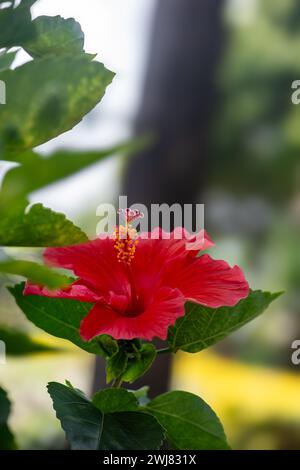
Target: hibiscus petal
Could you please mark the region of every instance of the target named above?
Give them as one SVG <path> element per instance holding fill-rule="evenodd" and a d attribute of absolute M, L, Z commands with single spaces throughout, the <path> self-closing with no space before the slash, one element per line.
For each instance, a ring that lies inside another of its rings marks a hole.
<path fill-rule="evenodd" d="M 143 315 L 136 318 L 139 322 L 139 327 L 143 332 L 143 338 L 150 340 L 157 337 L 163 340 L 167 339 L 167 334 L 169 326 L 174 325 L 177 319 L 185 314 L 184 304 L 185 300 L 181 292 L 177 289 L 171 289 L 167 287 L 163 287 L 158 290 L 151 303 L 150 301 Z"/>
<path fill-rule="evenodd" d="M 178 259 L 168 265 L 163 274 L 161 280 L 162 284 L 178 288 L 182 293 L 186 299 L 209 307 L 216 308 L 223 306 L 234 306 L 243 298 L 249 296 L 249 286 L 242 271 L 238 266 L 230 267 L 225 261 L 219 260 L 214 260 L 208 255 L 203 255 L 198 258 L 192 258 Z"/>
<path fill-rule="evenodd" d="M 93 286 L 100 295 L 106 295 L 109 291 L 113 291 L 119 294 L 128 295 L 129 287 L 123 264 L 118 262 L 114 245 L 114 240 L 107 238 L 100 238 L 83 244 L 53 248 L 47 248 L 44 253 L 44 257 L 47 264 L 72 270 L 77 276 L 86 281 Z"/>
<path fill-rule="evenodd" d="M 193 259 L 200 249 L 204 250 L 214 245 L 210 238 L 204 230 L 200 231 L 197 235 L 192 235 L 183 228 L 177 227 L 173 232 L 168 233 L 159 228 L 154 229 L 151 233 L 142 233 L 139 237 L 135 256 L 132 262 L 132 271 L 138 291 L 145 291 L 155 289 L 160 283 L 162 273 L 168 264 L 179 258 L 182 259 L 189 258 Z M 177 288 L 176 283 L 172 287 Z"/>
<path fill-rule="evenodd" d="M 152 340 L 154 336 L 166 340 L 168 327 L 176 322 L 177 318 L 184 315 L 184 299 L 181 293 L 177 289 L 161 288 L 156 293 L 144 312 L 137 316 L 128 316 L 118 313 L 108 306 L 97 303 L 83 320 L 81 324 L 80 331 L 81 336 L 84 340 L 88 341 L 97 336 L 103 334 L 107 334 L 116 339 L 128 339 L 139 338 L 147 340 Z"/>
<path fill-rule="evenodd" d="M 194 255 L 201 250 L 205 250 L 215 245 L 204 229 L 195 234 L 190 234 L 184 227 L 177 227 L 171 232 L 166 232 L 160 228 L 153 229 L 152 232 L 142 233 L 138 235 L 140 246 L 144 249 L 159 252 L 163 251 L 163 254 L 165 261 L 176 256 L 193 254 Z"/>
<path fill-rule="evenodd" d="M 75 282 L 63 289 L 51 290 L 45 287 L 40 286 L 29 282 L 26 283 L 23 293 L 23 295 L 36 295 L 55 298 L 68 298 L 85 302 L 97 302 L 101 299 L 98 294 L 95 293 L 86 286 L 79 283 L 76 280 Z"/>
<path fill-rule="evenodd" d="M 179 255 L 182 254 L 182 250 L 184 250 L 186 254 L 195 254 L 202 250 L 205 250 L 210 248 L 215 245 L 205 230 L 201 230 L 196 234 L 191 234 L 184 228 L 180 227 L 176 227 L 171 234 L 171 240 L 173 240 L 173 254 Z M 177 253 L 175 250 L 177 247 Z"/>

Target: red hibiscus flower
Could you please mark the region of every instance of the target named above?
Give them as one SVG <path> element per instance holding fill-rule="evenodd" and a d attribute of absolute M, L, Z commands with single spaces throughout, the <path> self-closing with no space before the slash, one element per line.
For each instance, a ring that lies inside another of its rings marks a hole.
<path fill-rule="evenodd" d="M 248 296 L 249 287 L 240 268 L 236 266 L 232 268 L 224 261 L 214 260 L 207 254 L 196 256 L 199 251 L 199 237 L 190 237 L 184 229 L 177 229 L 169 235 L 158 229 L 152 232 L 150 237 L 144 238 L 145 234 L 138 234 L 127 228 L 126 238 L 121 238 L 123 227 L 118 227 L 114 238 L 101 238 L 82 244 L 56 248 L 45 249 L 44 257 L 47 264 L 72 270 L 79 278 L 66 288 L 52 292 L 46 288 L 27 282 L 23 295 L 39 295 L 43 296 L 74 299 L 95 303 L 80 325 L 80 335 L 86 342 L 101 334 L 107 334 L 116 339 L 128 339 L 138 338 L 150 340 L 156 337 L 166 340 L 168 327 L 176 322 L 177 318 L 184 315 L 184 303 L 188 301 L 215 308 L 222 306 L 233 306 L 241 299 Z M 202 232 L 203 237 L 202 250 L 214 245 L 206 234 Z"/>

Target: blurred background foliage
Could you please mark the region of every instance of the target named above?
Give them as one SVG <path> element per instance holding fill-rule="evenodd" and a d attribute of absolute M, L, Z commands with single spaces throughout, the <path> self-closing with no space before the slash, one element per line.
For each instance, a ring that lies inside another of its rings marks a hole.
<path fill-rule="evenodd" d="M 207 204 L 208 222 L 221 238 L 234 248 L 234 237 L 239 239 L 235 249 L 242 243 L 241 253 L 247 263 L 252 286 L 262 285 L 269 289 L 286 289 L 286 294 L 282 299 L 278 316 L 274 315 L 272 323 L 267 316 L 259 321 L 266 324 L 260 333 L 262 347 L 248 347 L 248 351 L 269 364 L 290 367 L 291 363 L 286 346 L 291 333 L 296 337 L 300 335 L 299 307 L 300 255 L 299 246 L 300 224 L 300 179 L 299 139 L 300 107 L 291 103 L 292 83 L 300 73 L 299 53 L 300 49 L 300 29 L 297 34 L 295 26 L 298 17 L 300 27 L 300 5 L 292 0 L 282 3 L 262 0 L 256 2 L 251 15 L 241 18 L 234 9 L 229 9 L 226 26 L 227 40 L 219 77 L 220 105 L 213 143 L 214 163 L 210 190 L 211 204 Z"/>
<path fill-rule="evenodd" d="M 299 368 L 291 363 L 291 342 L 300 336 L 300 248 L 300 107 L 291 103 L 291 84 L 300 74 L 300 4 L 293 0 L 284 1 L 260 0 L 256 2 L 248 2 L 249 9 L 237 6 L 239 2 L 233 2 L 228 10 L 226 29 L 227 39 L 219 76 L 220 104 L 213 140 L 214 167 L 211 176 L 210 201 L 206 205 L 206 222 L 219 237 L 218 253 L 226 251 L 235 261 L 240 257 L 242 266 L 246 266 L 251 285 L 272 289 L 285 289 L 285 294 L 267 314 L 217 347 L 215 351 L 199 357 L 199 380 L 192 388 L 208 398 L 216 407 L 233 442 L 240 448 L 300 448 L 300 404 L 299 397 L 300 383 Z M 188 375 L 188 382 L 193 381 L 191 369 L 196 358 L 181 357 L 175 367 L 175 377 Z M 216 354 L 221 354 L 232 360 L 218 358 Z M 238 364 L 237 359 L 245 364 Z"/>
<path fill-rule="evenodd" d="M 300 388 L 299 367 L 291 363 L 291 341 L 300 338 L 300 252 L 299 248 L 300 222 L 300 107 L 291 104 L 292 82 L 300 77 L 300 6 L 298 0 L 232 0 L 227 2 L 224 18 L 225 27 L 222 56 L 218 79 L 219 97 L 210 150 L 213 161 L 205 195 L 207 229 L 216 242 L 212 255 L 242 265 L 252 287 L 275 291 L 285 290 L 286 294 L 275 303 L 266 314 L 207 352 L 194 355 L 182 354 L 175 358 L 172 386 L 200 394 L 216 411 L 222 420 L 232 447 L 246 449 L 300 449 Z M 8 278 L 1 279 L 0 325 L 30 333 L 36 349 L 34 356 L 16 357 L 8 356 L 6 365 L 0 365 L 0 382 L 8 391 L 14 407 L 9 426 L 15 431 L 18 444 L 24 448 L 55 448 L 64 446 L 63 437 L 51 407 L 44 384 L 51 380 L 62 381 L 67 378 L 79 388 L 88 392 L 91 386 L 93 369 L 90 355 L 43 334 L 28 324 L 5 289 Z M 30 199 L 42 199 L 55 209 L 72 214 L 76 224 L 92 236 L 98 221 L 94 211 L 100 202 L 109 202 L 117 197 L 123 160 L 113 160 L 109 170 L 105 162 L 96 164 L 106 153 L 84 155 L 85 149 L 90 147 L 93 133 L 98 147 L 98 133 L 104 129 L 96 122 L 112 120 L 111 140 L 113 144 L 130 133 L 130 111 L 123 115 L 123 133 L 118 124 L 122 110 L 122 99 L 129 101 L 127 110 L 134 112 L 135 96 L 128 97 L 123 86 L 123 95 L 116 94 L 119 108 L 109 107 L 110 95 L 104 99 L 104 112 L 93 111 L 83 125 L 74 130 L 80 135 L 80 143 L 71 132 L 58 144 L 76 150 L 74 165 L 68 164 L 71 154 L 63 155 L 62 177 L 69 177 L 53 188 Z M 71 174 L 80 169 L 82 160 L 93 165 L 91 172 L 103 174 L 106 181 L 97 180 L 97 189 L 84 199 L 88 184 L 83 172 L 77 179 L 70 179 Z M 56 178 L 56 152 L 46 170 L 40 172 L 41 186 L 52 183 Z M 128 0 L 125 6 L 137 23 L 144 7 Z M 106 39 L 115 40 L 120 50 L 121 37 L 114 23 Z M 18 194 L 21 169 L 10 172 L 10 177 Z M 32 250 L 22 251 L 28 260 L 39 259 L 39 253 Z M 111 3 L 112 15 L 118 15 L 119 0 Z M 70 195 L 84 200 L 76 208 Z M 125 154 L 112 146 L 107 154 Z M 32 154 L 29 161 L 34 169 L 37 157 Z M 64 2 L 60 2 L 56 12 L 62 14 Z M 135 37 L 141 37 L 144 31 L 138 30 Z M 54 348 L 55 354 L 47 352 L 47 347 Z M 145 15 L 151 16 L 148 4 Z M 35 192 L 39 186 L 27 189 Z M 99 14 L 104 6 L 100 1 Z"/>

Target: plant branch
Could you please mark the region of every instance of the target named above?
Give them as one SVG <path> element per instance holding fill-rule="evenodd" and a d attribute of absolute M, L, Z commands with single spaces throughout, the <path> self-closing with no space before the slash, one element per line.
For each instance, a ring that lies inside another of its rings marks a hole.
<path fill-rule="evenodd" d="M 112 385 L 112 388 L 120 388 L 122 383 L 122 376 L 121 376 L 117 378 L 116 378 Z"/>
<path fill-rule="evenodd" d="M 158 349 L 157 348 L 156 353 L 159 354 L 171 353 L 172 351 L 171 349 L 167 347 L 167 348 Z"/>

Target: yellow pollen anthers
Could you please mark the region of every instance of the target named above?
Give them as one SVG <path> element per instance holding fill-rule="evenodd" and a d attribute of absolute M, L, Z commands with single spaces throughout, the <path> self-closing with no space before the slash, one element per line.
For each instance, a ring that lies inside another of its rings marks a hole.
<path fill-rule="evenodd" d="M 138 218 L 142 218 L 144 215 L 140 211 L 136 211 L 131 209 L 122 209 L 124 210 L 119 210 L 119 214 L 123 215 L 125 219 L 125 225 L 120 225 L 115 228 L 114 235 L 115 242 L 114 247 L 117 253 L 118 261 L 130 265 L 135 255 L 136 247 L 138 243 L 138 239 L 137 237 L 138 233 L 136 229 L 131 226 L 130 222 Z"/>
<path fill-rule="evenodd" d="M 129 265 L 134 257 L 136 249 L 136 246 L 138 242 L 137 235 L 137 231 L 129 225 L 125 226 L 117 226 L 114 232 L 114 237 L 115 241 L 114 246 L 117 253 L 117 257 L 119 262 L 123 262 Z"/>

